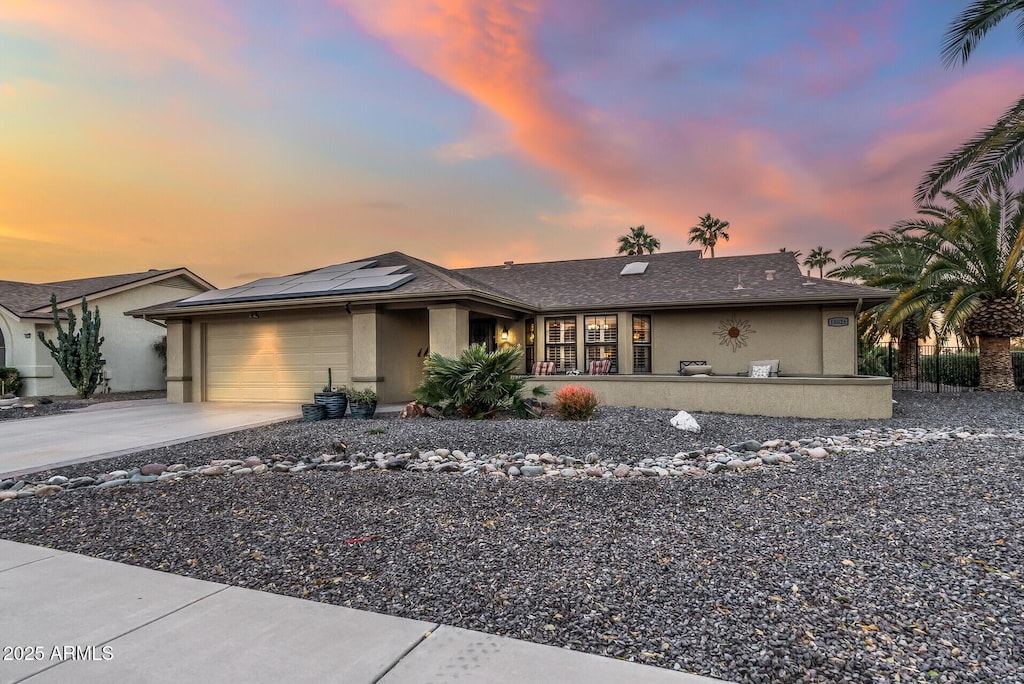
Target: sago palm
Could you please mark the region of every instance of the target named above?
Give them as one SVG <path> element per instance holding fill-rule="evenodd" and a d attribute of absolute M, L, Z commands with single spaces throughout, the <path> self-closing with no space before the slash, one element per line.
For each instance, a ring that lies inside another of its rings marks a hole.
<path fill-rule="evenodd" d="M 424 363 L 424 379 L 412 393 L 418 401 L 436 408 L 444 415 L 457 415 L 473 419 L 491 418 L 501 412 L 510 412 L 518 417 L 535 415 L 522 396 L 527 377 L 515 373 L 523 353 L 521 347 L 513 346 L 489 352 L 481 345 L 473 344 L 455 358 L 431 353 Z M 543 386 L 532 389 L 533 396 L 540 397 L 547 393 Z"/>
<path fill-rule="evenodd" d="M 960 179 L 958 194 L 976 196 L 980 193 L 991 193 L 1004 184 L 1024 165 L 1024 97 L 1021 97 L 993 124 L 944 157 L 929 170 L 915 192 L 915 200 L 919 203 L 933 199 L 954 180 Z M 942 57 L 947 66 L 966 63 L 981 39 L 1003 20 L 1016 12 L 1018 35 L 1024 38 L 1024 0 L 975 0 L 960 13 L 948 28 L 943 43 Z"/>
<path fill-rule="evenodd" d="M 661 247 L 660 240 L 647 233 L 644 225 L 634 227 L 630 227 L 630 234 L 619 236 L 618 239 L 619 245 L 617 253 L 621 255 L 642 255 L 646 252 L 652 254 Z"/>
<path fill-rule="evenodd" d="M 699 224 L 690 228 L 688 243 L 692 244 L 697 241 L 702 247 L 702 253 L 710 250 L 711 258 L 715 257 L 715 245 L 721 240 L 728 240 L 729 236 L 726 230 L 730 225 L 730 223 L 714 217 L 709 213 L 699 218 Z"/>
<path fill-rule="evenodd" d="M 901 294 L 893 304 L 893 316 L 901 315 L 901 308 L 914 308 L 922 298 L 937 297 L 943 304 L 943 333 L 953 331 L 978 340 L 980 381 L 979 390 L 1010 391 L 1015 390 L 1010 355 L 1010 339 L 1024 334 L 1024 311 L 1020 303 L 1024 270 L 1021 251 L 1024 246 L 1024 193 L 1011 194 L 1004 186 L 973 200 L 952 192 L 942 192 L 948 206 L 929 204 L 920 208 L 924 218 L 903 223 L 898 229 L 923 237 L 932 248 L 928 263 L 918 283 Z"/>

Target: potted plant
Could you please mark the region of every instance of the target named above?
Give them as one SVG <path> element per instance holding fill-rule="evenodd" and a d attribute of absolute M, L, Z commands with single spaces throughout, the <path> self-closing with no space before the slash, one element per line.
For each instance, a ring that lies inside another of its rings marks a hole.
<path fill-rule="evenodd" d="M 19 400 L 16 394 L 12 392 L 7 392 L 7 383 L 5 379 L 0 379 L 0 407 L 4 408 L 11 407 L 17 404 Z"/>
<path fill-rule="evenodd" d="M 378 401 L 378 397 L 375 391 L 371 388 L 357 390 L 350 390 L 348 393 L 348 400 L 351 406 L 351 414 L 354 419 L 369 419 L 374 416 Z"/>
<path fill-rule="evenodd" d="M 324 414 L 326 418 L 331 419 L 343 417 L 347 406 L 346 388 L 343 386 L 337 387 L 333 386 L 332 369 L 328 367 L 328 381 L 321 392 L 314 393 L 314 403 L 324 406 Z"/>

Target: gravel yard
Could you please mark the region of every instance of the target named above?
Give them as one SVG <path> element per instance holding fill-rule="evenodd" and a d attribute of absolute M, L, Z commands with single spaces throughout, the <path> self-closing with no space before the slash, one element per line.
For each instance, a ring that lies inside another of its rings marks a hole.
<path fill-rule="evenodd" d="M 966 682 L 1024 682 L 1024 637 L 1022 440 L 1013 435 L 972 440 L 944 440 L 701 477 L 527 478 L 372 470 L 350 473 L 318 471 L 239 477 L 200 477 L 0 502 L 0 536 L 214 581 L 452 625 L 745 682 Z M 285 423 L 58 471 L 71 478 L 156 462 L 193 464 L 277 453 L 299 458 L 338 452 L 343 442 L 347 453 L 446 448 L 487 454 L 542 451 L 581 459 L 593 451 L 605 459 L 627 461 L 748 440 L 795 439 L 838 435 L 869 427 L 966 429 L 1003 435 L 1023 430 L 1021 395 L 899 393 L 892 421 L 814 421 L 697 413 L 703 432 L 695 436 L 667 426 L 673 411 L 604 408 L 590 424 L 537 421 L 437 421 L 429 419 Z"/>
<path fill-rule="evenodd" d="M 85 407 L 93 404 L 120 401 L 161 398 L 166 397 L 166 391 L 115 392 L 97 394 L 87 400 L 80 399 L 74 395 L 49 397 L 45 398 L 51 403 L 40 403 L 41 397 L 27 397 L 21 399 L 20 405 L 6 409 L 0 410 L 0 421 L 11 420 L 51 415 Z"/>

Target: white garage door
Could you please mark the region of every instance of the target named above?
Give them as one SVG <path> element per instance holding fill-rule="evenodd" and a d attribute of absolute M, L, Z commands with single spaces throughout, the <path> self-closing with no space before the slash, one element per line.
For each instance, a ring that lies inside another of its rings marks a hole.
<path fill-rule="evenodd" d="M 311 402 L 313 392 L 320 391 L 327 382 L 328 368 L 332 369 L 334 385 L 348 384 L 350 377 L 351 318 L 343 312 L 261 313 L 260 319 L 252 319 L 247 316 L 206 323 L 205 396 L 207 401 Z"/>

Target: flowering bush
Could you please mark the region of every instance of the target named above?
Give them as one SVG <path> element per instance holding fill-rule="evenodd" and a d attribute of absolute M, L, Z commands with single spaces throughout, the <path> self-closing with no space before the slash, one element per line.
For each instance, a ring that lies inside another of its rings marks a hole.
<path fill-rule="evenodd" d="M 556 392 L 555 396 L 557 412 L 562 419 L 578 421 L 591 419 L 599 403 L 594 391 L 585 387 L 567 385 Z"/>

